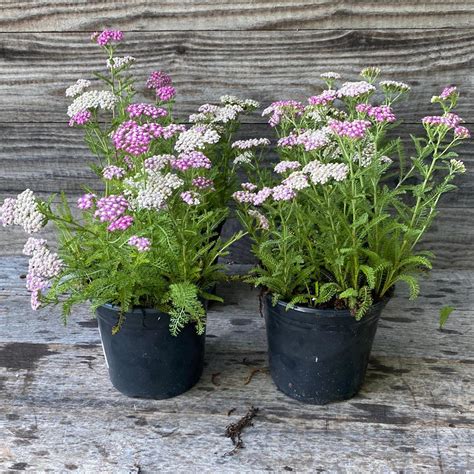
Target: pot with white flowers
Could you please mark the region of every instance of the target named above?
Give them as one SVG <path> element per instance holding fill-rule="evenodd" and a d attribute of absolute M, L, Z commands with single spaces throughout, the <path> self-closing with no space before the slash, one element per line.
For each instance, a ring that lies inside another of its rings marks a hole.
<path fill-rule="evenodd" d="M 153 72 L 146 83 L 156 96 L 154 103 L 134 102 L 135 80 L 131 74 L 134 57 L 115 55 L 123 36 L 122 32 L 107 30 L 92 37 L 107 54 L 106 71 L 98 74 L 95 83 L 82 79 L 67 89 L 66 96 L 73 98 L 68 110 L 69 125 L 83 128 L 88 146 L 98 161 L 91 166 L 99 177 L 71 207 L 66 197 L 39 200 L 30 189 L 5 200 L 0 209 L 0 221 L 4 226 L 19 225 L 30 235 L 39 232 L 49 222 L 56 226 L 58 237 L 57 252 L 52 251 L 44 239 L 29 237 L 23 252 L 30 257 L 27 284 L 33 309 L 61 302 L 65 322 L 75 304 L 89 302 L 96 314 L 111 382 L 121 392 L 128 396 L 161 399 L 175 396 L 188 390 L 198 381 L 203 369 L 205 341 L 206 300 L 221 300 L 208 291 L 225 276 L 217 261 L 242 234 L 238 232 L 225 241 L 219 237 L 219 227 L 228 213 L 223 197 L 231 193 L 233 167 L 229 162 L 228 179 L 222 180 L 222 153 L 230 154 L 231 137 L 238 125 L 238 115 L 250 111 L 256 104 L 226 97 L 212 110 L 226 117 L 225 123 L 209 120 L 189 128 L 175 123 L 171 116 L 175 93 L 170 77 L 161 71 Z"/>
<path fill-rule="evenodd" d="M 273 177 L 260 171 L 261 180 L 242 184 L 242 189 L 234 194 L 244 226 L 253 238 L 253 250 L 260 263 L 247 279 L 265 290 L 265 315 L 271 376 L 279 389 L 291 397 L 307 403 L 322 404 L 353 397 L 362 386 L 380 315 L 399 281 L 410 287 L 410 297 L 415 299 L 419 291 L 418 276 L 431 268 L 432 253 L 423 248 L 421 239 L 435 218 L 438 204 L 443 195 L 455 188 L 453 180 L 466 169 L 453 149 L 470 135 L 454 111 L 459 96 L 455 87 L 447 87 L 431 101 L 442 108 L 441 115 L 423 117 L 424 136 L 414 139 L 413 153 L 406 169 L 399 166 L 400 139 L 386 140 L 387 132 L 397 127 L 394 105 L 410 91 L 407 84 L 389 80 L 378 82 L 378 68 L 367 68 L 361 72 L 363 80 L 335 86 L 340 77 L 335 73 L 322 74 L 328 87 L 305 104 L 295 101 L 275 102 L 263 112 L 278 135 L 277 151 L 281 160 L 275 165 Z M 376 103 L 374 96 L 378 85 L 382 93 L 382 103 Z M 445 321 L 451 308 L 442 309 L 440 324 Z M 254 177 L 258 163 L 254 162 L 247 175 Z M 394 183 L 393 175 L 400 176 Z"/>

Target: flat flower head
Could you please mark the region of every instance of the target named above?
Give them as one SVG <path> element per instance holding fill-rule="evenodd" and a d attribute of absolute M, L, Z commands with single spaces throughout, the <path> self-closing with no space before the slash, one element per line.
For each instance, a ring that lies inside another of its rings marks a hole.
<path fill-rule="evenodd" d="M 135 236 L 134 234 L 128 241 L 128 245 L 135 247 L 138 251 L 139 252 L 145 252 L 150 250 L 151 246 L 151 242 L 148 238 Z"/>
<path fill-rule="evenodd" d="M 94 215 L 97 219 L 98 217 L 101 222 L 110 222 L 115 220 L 125 212 L 129 208 L 129 204 L 127 200 L 124 196 L 120 195 L 110 195 L 105 197 L 100 198 L 96 203 L 97 208 Z"/>
<path fill-rule="evenodd" d="M 462 161 L 454 159 L 451 159 L 450 162 L 450 166 L 453 173 L 455 173 L 462 174 L 466 172 L 466 168 L 464 163 Z"/>
<path fill-rule="evenodd" d="M 296 194 L 295 190 L 283 184 L 282 185 L 278 185 L 273 188 L 272 191 L 272 196 L 274 201 L 288 201 L 292 199 L 296 196 Z"/>
<path fill-rule="evenodd" d="M 465 127 L 459 125 L 454 128 L 454 133 L 457 138 L 463 139 L 467 139 L 471 137 L 470 131 Z"/>
<path fill-rule="evenodd" d="M 442 92 L 439 97 L 443 100 L 446 100 L 454 97 L 457 93 L 457 87 L 453 86 L 449 86 L 449 87 L 444 88 Z"/>
<path fill-rule="evenodd" d="M 298 101 L 292 100 L 286 100 L 282 101 L 278 101 L 274 102 L 262 112 L 262 116 L 270 115 L 269 122 L 270 126 L 274 127 L 279 124 L 282 120 L 296 116 L 302 115 L 304 111 L 304 107 L 302 103 Z"/>
<path fill-rule="evenodd" d="M 192 179 L 192 185 L 198 189 L 213 189 L 214 184 L 213 180 L 202 176 L 198 176 L 198 177 Z"/>
<path fill-rule="evenodd" d="M 161 107 L 154 106 L 153 104 L 141 103 L 132 103 L 127 107 L 127 111 L 132 119 L 133 118 L 144 116 L 156 119 L 167 116 L 168 114 L 167 110 L 166 110 Z"/>
<path fill-rule="evenodd" d="M 270 145 L 270 140 L 266 138 L 253 138 L 251 139 L 243 140 L 239 140 L 232 143 L 232 148 L 244 151 L 245 150 L 251 149 L 253 148 L 262 147 Z"/>
<path fill-rule="evenodd" d="M 96 196 L 96 195 L 91 193 L 87 193 L 80 197 L 77 202 L 77 207 L 82 210 L 87 210 L 93 207 L 95 202 Z"/>
<path fill-rule="evenodd" d="M 162 87 L 171 86 L 172 84 L 172 80 L 170 76 L 166 73 L 162 71 L 153 71 L 147 80 L 146 84 L 147 88 L 152 89 L 157 89 Z"/>
<path fill-rule="evenodd" d="M 180 194 L 181 199 L 187 204 L 190 206 L 199 205 L 201 202 L 199 197 L 200 197 L 198 193 L 194 191 L 185 191 Z"/>
<path fill-rule="evenodd" d="M 171 161 L 171 168 L 177 169 L 181 171 L 185 171 L 192 168 L 194 169 L 198 168 L 211 169 L 212 164 L 209 158 L 201 152 L 197 151 L 192 151 L 188 153 L 181 153 L 178 158 Z"/>
<path fill-rule="evenodd" d="M 411 87 L 407 84 L 403 82 L 390 80 L 386 80 L 384 81 L 380 81 L 379 85 L 385 93 L 405 93 L 410 91 Z"/>
<path fill-rule="evenodd" d="M 91 86 L 91 82 L 88 80 L 82 79 L 78 79 L 75 84 L 72 85 L 67 88 L 65 92 L 66 97 L 75 97 L 81 94 L 88 88 Z"/>
<path fill-rule="evenodd" d="M 338 98 L 355 98 L 367 95 L 372 93 L 375 91 L 375 87 L 371 84 L 365 81 L 357 81 L 355 82 L 347 82 L 343 84 L 341 88 L 337 92 Z"/>
<path fill-rule="evenodd" d="M 35 196 L 31 190 L 28 189 L 17 196 L 15 203 L 14 214 L 14 224 L 19 225 L 23 228 L 25 232 L 30 234 L 38 232 L 45 226 L 45 217 L 39 210 Z"/>
<path fill-rule="evenodd" d="M 86 110 L 81 110 L 71 117 L 68 124 L 71 127 L 75 125 L 84 125 L 89 122 L 90 119 L 92 115 L 90 111 Z"/>
<path fill-rule="evenodd" d="M 128 215 L 123 215 L 112 221 L 107 228 L 108 232 L 120 231 L 124 231 L 130 227 L 133 223 L 134 219 L 132 216 Z"/>
<path fill-rule="evenodd" d="M 113 42 L 119 42 L 123 40 L 124 36 L 123 32 L 116 30 L 105 30 L 98 34 L 94 33 L 94 34 L 91 38 L 96 41 L 99 46 L 105 46 Z"/>
<path fill-rule="evenodd" d="M 13 198 L 6 198 L 3 203 L 0 207 L 0 224 L 4 227 L 9 226 L 14 224 L 15 216 L 15 210 L 16 200 Z"/>
<path fill-rule="evenodd" d="M 126 173 L 124 169 L 120 167 L 114 165 L 110 165 L 110 166 L 105 167 L 102 171 L 103 178 L 107 180 L 120 179 L 124 177 Z"/>
<path fill-rule="evenodd" d="M 326 106 L 333 103 L 333 101 L 337 98 L 337 94 L 335 90 L 330 89 L 328 90 L 324 90 L 321 94 L 313 96 L 308 98 L 308 102 L 310 105 L 319 106 Z"/>
<path fill-rule="evenodd" d="M 343 121 L 335 120 L 333 119 L 329 121 L 329 127 L 335 135 L 342 137 L 346 137 L 350 139 L 356 140 L 364 137 L 366 132 L 370 127 L 372 125 L 370 121 L 365 120 Z"/>
<path fill-rule="evenodd" d="M 156 89 L 156 95 L 157 99 L 163 102 L 166 102 L 171 100 L 175 98 L 176 94 L 176 89 L 172 86 L 164 86 Z"/>
<path fill-rule="evenodd" d="M 165 155 L 156 155 L 151 157 L 144 160 L 144 166 L 146 170 L 151 171 L 156 171 L 161 170 L 167 166 L 171 161 L 177 159 L 174 155 L 163 154 Z"/>
<path fill-rule="evenodd" d="M 269 222 L 268 220 L 263 214 L 256 210 L 251 209 L 248 212 L 249 215 L 255 218 L 260 229 L 267 230 L 269 229 Z"/>
<path fill-rule="evenodd" d="M 297 161 L 281 161 L 275 165 L 274 170 L 276 173 L 281 174 L 285 173 L 290 170 L 295 170 L 300 168 L 301 164 Z"/>

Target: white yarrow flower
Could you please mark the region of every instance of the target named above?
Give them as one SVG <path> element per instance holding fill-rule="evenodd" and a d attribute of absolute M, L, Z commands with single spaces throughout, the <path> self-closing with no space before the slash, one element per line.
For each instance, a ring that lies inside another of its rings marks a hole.
<path fill-rule="evenodd" d="M 82 79 L 78 79 L 75 84 L 72 85 L 67 88 L 65 92 L 66 97 L 74 97 L 83 93 L 86 88 L 90 87 L 91 83 L 89 80 Z"/>
<path fill-rule="evenodd" d="M 118 101 L 118 99 L 111 91 L 96 90 L 92 90 L 86 92 L 75 98 L 72 104 L 68 108 L 67 114 L 70 118 L 81 111 L 93 108 L 100 108 L 106 110 L 112 110 Z"/>

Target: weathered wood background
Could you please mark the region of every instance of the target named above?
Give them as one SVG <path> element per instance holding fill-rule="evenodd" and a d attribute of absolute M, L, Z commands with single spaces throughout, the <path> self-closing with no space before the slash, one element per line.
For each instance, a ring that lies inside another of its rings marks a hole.
<path fill-rule="evenodd" d="M 24 280 L 18 277 L 26 272 L 26 258 L 18 256 L 25 240 L 22 232 L 0 231 L 0 471 L 62 472 L 241 472 L 284 471 L 311 472 L 467 472 L 474 468 L 472 424 L 474 209 L 474 154 L 471 141 L 461 146 L 468 173 L 459 180 L 461 188 L 443 201 L 440 218 L 424 242 L 438 254 L 437 269 L 423 285 L 422 297 L 415 303 L 407 301 L 404 289 L 387 307 L 377 335 L 366 383 L 360 395 L 351 401 L 320 407 L 304 406 L 278 393 L 265 370 L 266 350 L 263 322 L 259 317 L 256 291 L 237 285 L 218 288 L 227 304 L 214 306 L 209 313 L 207 367 L 199 384 L 184 396 L 161 402 L 128 399 L 114 391 L 108 380 L 96 328 L 86 304 L 78 308 L 67 329 L 60 326 L 58 308 L 37 313 L 30 312 Z M 92 176 L 86 163 L 92 158 L 82 142 L 81 132 L 67 127 L 65 88 L 79 77 L 89 78 L 91 70 L 102 68 L 102 53 L 87 40 L 91 32 L 109 27 L 126 31 L 125 52 L 138 58 L 136 70 L 144 80 L 152 69 L 163 69 L 173 75 L 179 94 L 177 108 L 182 119 L 202 103 L 215 100 L 225 92 L 258 99 L 265 105 L 277 98 L 301 99 L 320 90 L 319 73 L 334 69 L 351 81 L 365 65 L 381 66 L 387 77 L 409 82 L 413 88 L 412 99 L 399 107 L 405 138 L 424 116 L 436 111 L 429 99 L 445 85 L 456 84 L 462 92 L 459 112 L 474 129 L 474 0 L 326 1 L 322 0 L 86 1 L 1 0 L 0 7 L 0 198 L 29 187 L 43 194 L 63 189 L 74 199 Z M 254 427 L 244 433 L 245 449 L 235 456 L 226 456 L 232 445 L 223 435 L 226 424 L 239 418 L 252 403 L 261 409 Z M 257 114 L 242 126 L 242 137 L 270 132 Z M 436 331 L 437 310 L 445 303 L 458 308 L 443 331 Z M 241 242 L 233 254 L 236 261 L 249 262 L 248 244 Z M 253 368 L 263 369 L 245 386 L 245 381 Z"/>
<path fill-rule="evenodd" d="M 103 56 L 97 47 L 88 41 L 89 33 L 107 27 L 119 28 L 126 32 L 125 52 L 138 58 L 136 71 L 144 80 L 151 70 L 158 68 L 168 71 L 174 78 L 179 94 L 177 104 L 178 115 L 183 119 L 203 102 L 216 100 L 223 92 L 256 98 L 265 105 L 277 98 L 302 99 L 320 90 L 319 73 L 334 69 L 349 80 L 355 79 L 362 66 L 376 65 L 382 68 L 386 77 L 406 81 L 413 86 L 412 99 L 399 106 L 398 113 L 405 123 L 401 130 L 406 137 L 423 116 L 436 110 L 429 99 L 447 84 L 457 84 L 462 94 L 459 111 L 469 125 L 474 123 L 474 87 L 472 72 L 474 61 L 474 2 L 470 0 L 376 2 L 354 1 L 308 1 L 294 0 L 272 1 L 158 1 L 110 2 L 4 1 L 0 6 L 0 197 L 15 193 L 27 187 L 46 193 L 63 189 L 74 197 L 91 178 L 87 163 L 92 158 L 82 142 L 81 132 L 67 127 L 65 88 L 79 77 L 91 78 L 91 71 L 103 68 Z M 461 148 L 469 172 L 459 180 L 460 189 L 442 201 L 440 219 L 425 240 L 426 246 L 438 253 L 437 267 L 471 268 L 474 262 L 474 157 L 470 141 Z M 0 253 L 19 254 L 22 244 L 17 234 L 1 232 Z M 271 133 L 256 113 L 242 128 L 242 136 Z M 232 255 L 236 261 L 247 262 L 251 259 L 246 242 L 241 242 Z"/>

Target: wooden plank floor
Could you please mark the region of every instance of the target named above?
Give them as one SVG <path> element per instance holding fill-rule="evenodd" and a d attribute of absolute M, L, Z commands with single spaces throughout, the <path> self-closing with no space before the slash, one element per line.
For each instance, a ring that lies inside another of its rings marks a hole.
<path fill-rule="evenodd" d="M 0 257 L 0 471 L 101 472 L 260 472 L 265 470 L 308 472 L 464 472 L 474 469 L 473 430 L 473 343 L 474 272 L 437 270 L 422 286 L 422 296 L 415 302 L 407 301 L 402 287 L 386 308 L 378 331 L 366 382 L 360 394 L 352 400 L 320 407 L 304 405 L 288 398 L 276 390 L 268 374 L 263 371 L 256 373 L 247 386 L 245 382 L 253 368 L 266 368 L 266 346 L 263 321 L 258 314 L 258 292 L 244 285 L 235 283 L 221 286 L 218 292 L 227 299 L 224 305 L 214 305 L 209 312 L 206 365 L 201 381 L 188 393 L 170 400 L 150 401 L 125 398 L 114 390 L 109 381 L 95 323 L 86 306 L 79 307 L 66 328 L 61 325 L 57 308 L 35 313 L 30 310 L 23 279 L 18 276 L 26 271 L 26 260 L 21 257 Z M 260 409 L 253 425 L 243 432 L 244 449 L 233 455 L 225 455 L 233 449 L 230 440 L 224 436 L 226 425 L 239 419 L 252 404 Z M 444 304 L 453 304 L 457 309 L 443 331 L 437 329 L 437 310 Z"/>

